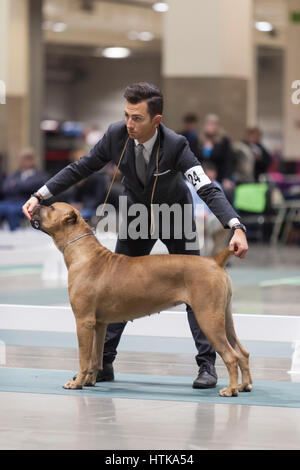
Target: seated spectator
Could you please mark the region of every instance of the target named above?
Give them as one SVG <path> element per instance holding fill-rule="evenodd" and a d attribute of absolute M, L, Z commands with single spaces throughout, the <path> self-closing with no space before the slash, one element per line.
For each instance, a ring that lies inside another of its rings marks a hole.
<path fill-rule="evenodd" d="M 259 181 L 260 175 L 266 173 L 272 161 L 271 155 L 269 153 L 266 149 L 261 143 L 262 133 L 258 127 L 254 127 L 252 128 L 248 128 L 246 132 L 246 137 L 245 142 L 250 148 L 253 153 L 254 157 L 254 177 L 255 181 Z"/>
<path fill-rule="evenodd" d="M 190 145 L 190 147 L 193 153 L 199 158 L 199 141 L 198 137 L 199 133 L 198 118 L 196 114 L 191 113 L 184 115 L 183 122 L 183 129 L 180 131 L 178 133 L 184 136 L 188 141 Z"/>
<path fill-rule="evenodd" d="M 4 155 L 2 154 L 0 154 L 0 200 L 2 200 L 4 196 L 3 191 L 3 187 L 4 181 L 6 177 L 6 175 L 4 169 Z"/>
<path fill-rule="evenodd" d="M 216 179 L 222 186 L 227 197 L 232 200 L 234 188 L 234 184 L 232 180 L 233 170 L 233 160 L 234 158 L 231 146 L 230 139 L 225 135 L 223 130 L 221 129 L 218 116 L 211 114 L 206 116 L 202 133 L 201 133 L 200 138 L 199 159 L 202 165 L 205 162 L 210 162 L 215 166 L 217 174 Z"/>
<path fill-rule="evenodd" d="M 35 163 L 35 155 L 32 149 L 26 149 L 21 152 L 19 159 L 19 169 L 15 172 L 5 178 L 3 185 L 3 200 L 0 201 L 0 221 L 7 220 L 10 230 L 13 231 L 19 228 L 21 220 L 23 219 L 22 207 L 24 203 L 36 189 L 38 187 L 42 186 L 47 179 L 47 176 L 36 168 Z"/>

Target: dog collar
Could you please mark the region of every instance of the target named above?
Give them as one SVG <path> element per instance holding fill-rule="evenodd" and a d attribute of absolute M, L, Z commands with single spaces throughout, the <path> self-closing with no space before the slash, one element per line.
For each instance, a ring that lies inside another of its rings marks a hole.
<path fill-rule="evenodd" d="M 90 235 L 94 235 L 94 233 L 93 232 L 89 232 L 87 233 L 86 233 L 68 242 L 67 243 L 62 249 L 62 252 L 63 254 L 67 246 L 79 240 L 80 239 Z"/>

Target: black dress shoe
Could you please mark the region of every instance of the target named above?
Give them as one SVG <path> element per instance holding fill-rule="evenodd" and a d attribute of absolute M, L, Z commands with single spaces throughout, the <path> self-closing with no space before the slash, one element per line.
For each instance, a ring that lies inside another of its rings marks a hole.
<path fill-rule="evenodd" d="M 103 369 L 98 371 L 98 376 L 97 374 L 96 382 L 110 381 L 114 381 L 114 372 L 113 365 L 110 363 L 106 364 L 103 364 Z M 73 378 L 73 380 L 76 380 L 77 376 L 76 374 Z"/>
<path fill-rule="evenodd" d="M 103 364 L 103 369 L 101 370 L 99 370 L 96 380 L 96 382 L 113 381 L 114 381 L 114 372 L 113 365 L 110 363 L 106 363 L 108 364 Z"/>
<path fill-rule="evenodd" d="M 198 376 L 193 383 L 193 388 L 196 389 L 200 389 L 215 388 L 217 383 L 218 378 L 217 375 L 214 365 L 207 363 L 205 363 L 200 366 Z"/>

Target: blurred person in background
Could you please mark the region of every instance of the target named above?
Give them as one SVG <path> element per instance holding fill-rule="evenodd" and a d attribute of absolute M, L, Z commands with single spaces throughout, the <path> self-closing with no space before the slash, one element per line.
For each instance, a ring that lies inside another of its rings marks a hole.
<path fill-rule="evenodd" d="M 234 170 L 233 174 L 234 180 L 237 185 L 244 183 L 251 183 L 255 182 L 254 171 L 254 164 L 255 162 L 254 155 L 251 149 L 245 142 L 241 141 L 233 142 L 234 164 Z"/>
<path fill-rule="evenodd" d="M 261 144 L 262 134 L 258 127 L 247 128 L 245 142 L 251 150 L 254 156 L 254 180 L 259 181 L 260 175 L 266 173 L 270 165 L 271 165 L 272 159 L 270 154 L 265 147 Z"/>
<path fill-rule="evenodd" d="M 103 179 L 102 180 L 103 187 L 105 187 L 105 192 L 104 197 L 101 203 L 105 201 L 106 192 L 114 175 L 116 171 L 116 176 L 108 198 L 108 203 L 114 206 L 117 211 L 119 210 L 119 198 L 123 193 L 124 188 L 122 184 L 123 175 L 120 170 L 116 170 L 116 165 L 112 162 L 109 162 L 99 173 Z M 97 125 L 93 125 L 93 127 L 87 130 L 85 134 L 85 139 L 87 147 L 86 152 L 82 152 L 80 156 L 81 157 L 95 146 L 102 138 L 104 134 L 98 127 Z M 99 187 L 98 190 L 99 192 L 97 196 L 102 198 L 103 195 L 99 195 L 101 191 Z"/>
<path fill-rule="evenodd" d="M 5 178 L 2 186 L 3 198 L 0 202 L 0 222 L 6 220 L 8 223 L 11 231 L 18 229 L 23 218 L 22 207 L 24 203 L 28 198 L 35 191 L 36 187 L 41 185 L 46 181 L 47 177 L 44 173 L 38 170 L 36 166 L 36 158 L 33 149 L 25 149 L 20 153 L 19 160 L 19 166 L 18 170 Z"/>
<path fill-rule="evenodd" d="M 192 113 L 187 113 L 183 118 L 183 129 L 180 131 L 178 133 L 184 136 L 187 140 L 193 153 L 198 157 L 199 157 L 199 141 L 198 136 L 199 134 L 198 117 L 196 114 Z"/>
<path fill-rule="evenodd" d="M 3 190 L 3 186 L 6 176 L 4 168 L 4 163 L 5 159 L 3 154 L 0 154 L 0 199 L 1 201 L 4 197 Z"/>
<path fill-rule="evenodd" d="M 216 180 L 220 183 L 228 199 L 232 202 L 235 184 L 232 179 L 233 173 L 233 165 L 234 157 L 231 145 L 230 140 L 225 134 L 220 125 L 219 118 L 216 114 L 210 114 L 205 117 L 203 129 L 200 135 L 199 158 L 201 164 L 208 161 L 214 164 L 217 172 L 217 176 Z"/>
<path fill-rule="evenodd" d="M 65 194 L 65 198 L 66 202 L 70 203 L 80 211 L 83 218 L 89 220 L 91 220 L 96 214 L 97 207 L 104 202 L 108 186 L 108 178 L 104 173 L 96 172 L 87 178 L 80 181 L 71 188 Z M 74 155 L 73 161 L 77 161 L 86 153 L 78 150 Z"/>

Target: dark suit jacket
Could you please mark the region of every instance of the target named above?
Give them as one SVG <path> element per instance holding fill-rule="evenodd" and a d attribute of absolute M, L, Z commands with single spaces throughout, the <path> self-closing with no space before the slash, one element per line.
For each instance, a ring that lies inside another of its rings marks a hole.
<path fill-rule="evenodd" d="M 161 124 L 159 128 L 160 140 L 158 180 L 154 197 L 153 203 L 158 204 L 166 203 L 170 205 L 177 203 L 190 203 L 189 190 L 185 183 L 183 174 L 192 167 L 199 166 L 199 161 L 192 152 L 186 139 Z M 103 137 L 88 154 L 65 168 L 47 182 L 46 186 L 53 195 L 57 195 L 77 182 L 103 167 L 110 161 L 118 163 L 128 136 L 125 120 L 111 125 Z M 158 140 L 157 138 L 147 169 L 145 188 L 140 182 L 137 176 L 135 166 L 134 141 L 130 139 L 120 167 L 120 169 L 124 176 L 125 193 L 131 203 L 142 203 L 149 206 L 156 172 L 156 155 L 158 147 Z M 218 187 L 212 183 L 204 186 L 198 191 L 199 196 L 203 199 L 225 227 L 230 219 L 238 216 Z"/>

